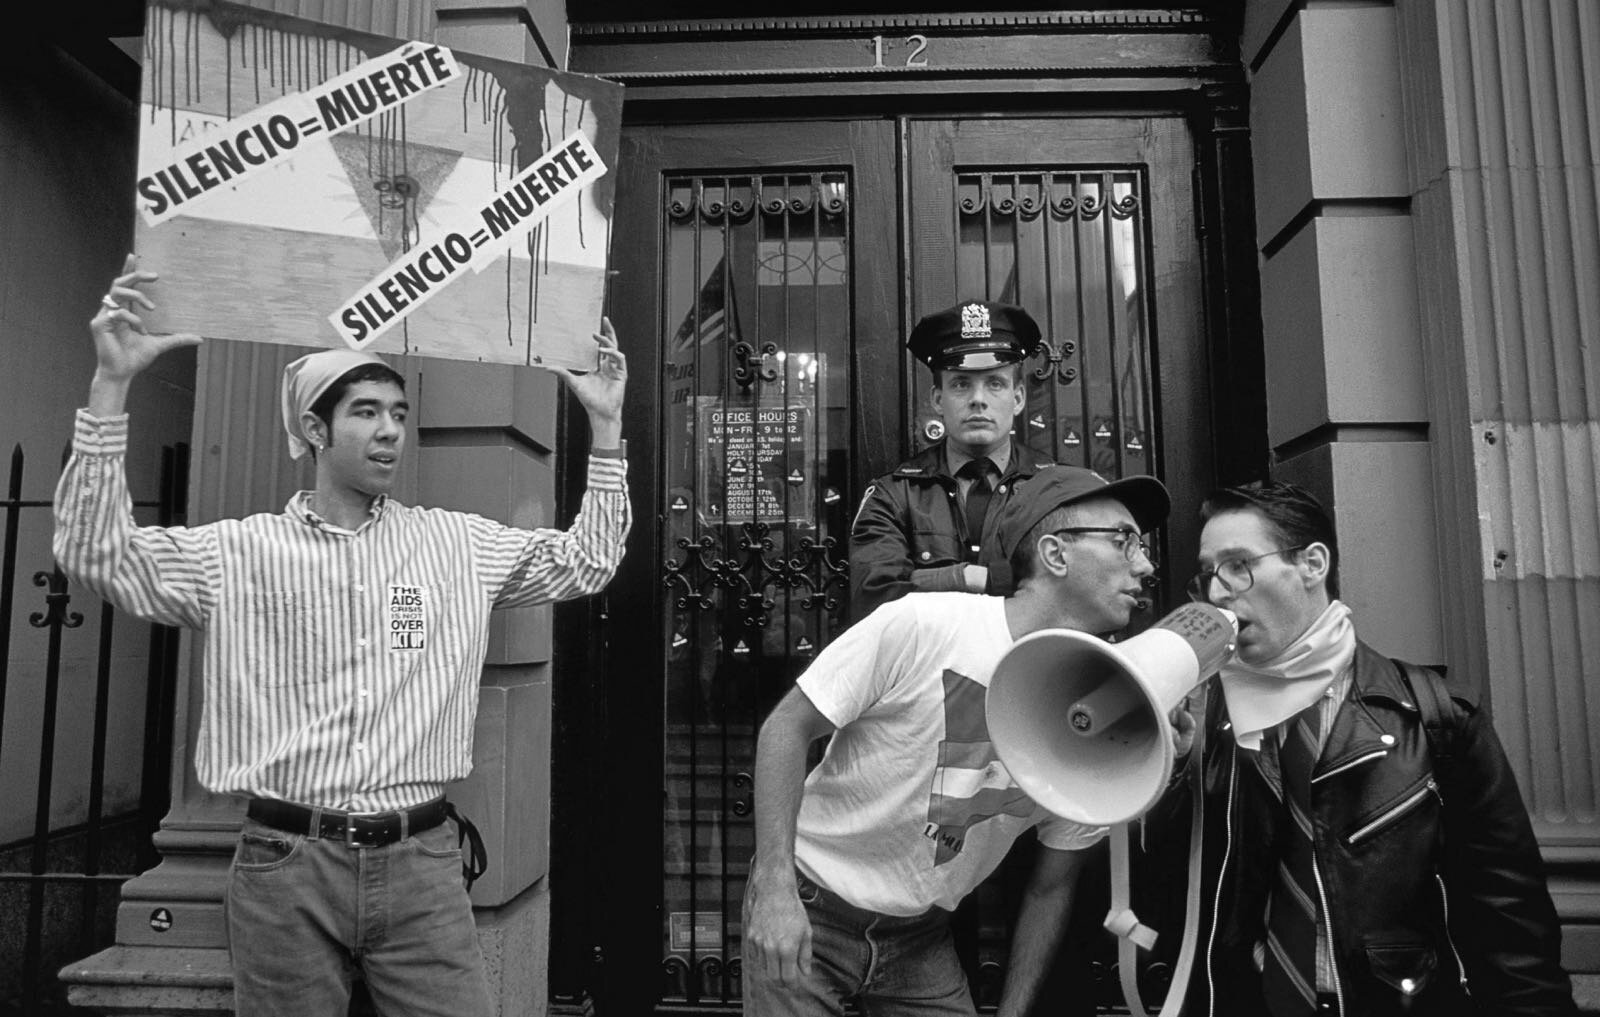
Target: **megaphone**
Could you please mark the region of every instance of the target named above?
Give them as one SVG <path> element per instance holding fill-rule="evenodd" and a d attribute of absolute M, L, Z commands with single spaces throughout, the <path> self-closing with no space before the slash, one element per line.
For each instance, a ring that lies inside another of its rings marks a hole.
<path fill-rule="evenodd" d="M 1169 782 L 1175 757 L 1166 716 L 1201 680 L 1213 674 L 1234 647 L 1238 623 L 1232 612 L 1195 602 L 1176 609 L 1144 632 L 1116 645 L 1082 632 L 1062 629 L 1041 630 L 1019 639 L 998 663 L 985 698 L 989 737 L 1014 780 L 1035 802 L 1055 814 L 1088 825 L 1113 825 L 1135 819 L 1151 806 Z"/>

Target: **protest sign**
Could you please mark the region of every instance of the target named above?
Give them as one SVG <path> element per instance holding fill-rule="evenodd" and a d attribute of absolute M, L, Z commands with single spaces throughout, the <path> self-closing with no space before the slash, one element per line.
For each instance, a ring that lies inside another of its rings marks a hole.
<path fill-rule="evenodd" d="M 591 368 L 604 293 L 622 87 L 600 79 L 487 58 L 422 41 L 402 42 L 221 1 L 198 6 L 178 0 L 151 0 L 146 21 L 136 248 L 146 266 L 160 272 L 159 311 L 146 321 L 151 329 L 310 347 L 340 346 L 462 360 Z"/>
<path fill-rule="evenodd" d="M 584 186 L 604 175 L 605 169 L 588 138 L 581 131 L 541 157 L 519 175 L 510 187 L 477 210 L 473 216 L 429 246 L 416 245 L 329 317 L 334 328 L 351 348 L 364 349 L 446 287 L 461 267 L 481 271 L 548 217 L 548 213 L 577 196 Z"/>

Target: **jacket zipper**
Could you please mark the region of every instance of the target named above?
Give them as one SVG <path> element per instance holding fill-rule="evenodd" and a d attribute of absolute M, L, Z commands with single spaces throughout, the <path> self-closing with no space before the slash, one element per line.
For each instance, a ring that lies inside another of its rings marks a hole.
<path fill-rule="evenodd" d="M 1449 945 L 1458 968 L 1458 983 L 1463 993 L 1468 993 L 1468 981 L 1464 965 L 1453 940 L 1449 925 L 1449 913 L 1448 892 L 1442 874 L 1434 873 L 1440 889 L 1444 921 L 1444 929 L 1446 940 Z"/>
<path fill-rule="evenodd" d="M 1394 822 L 1417 806 L 1430 794 L 1438 795 L 1437 781 L 1430 775 L 1424 787 L 1420 788 L 1406 799 L 1350 834 L 1347 838 L 1347 843 L 1352 847 Z"/>
<path fill-rule="evenodd" d="M 1337 1014 L 1341 1017 L 1345 1014 L 1341 982 L 1339 978 L 1337 956 L 1330 912 L 1317 858 L 1314 844 L 1312 861 L 1313 873 L 1317 887 L 1324 923 L 1330 970 L 1337 1002 Z"/>
<path fill-rule="evenodd" d="M 1313 785 L 1361 764 L 1384 757 L 1388 754 L 1388 749 L 1380 749 L 1362 756 L 1358 757 L 1313 778 L 1311 782 Z"/>

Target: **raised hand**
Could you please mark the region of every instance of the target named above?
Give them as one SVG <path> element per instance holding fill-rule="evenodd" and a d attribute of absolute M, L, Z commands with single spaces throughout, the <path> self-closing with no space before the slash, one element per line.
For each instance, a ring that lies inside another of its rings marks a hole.
<path fill-rule="evenodd" d="M 141 288 L 158 278 L 157 273 L 138 269 L 138 257 L 130 253 L 125 260 L 122 274 L 114 279 L 89 325 L 97 354 L 97 368 L 90 394 L 90 410 L 98 415 L 113 415 L 122 411 L 128 384 L 160 355 L 173 348 L 198 344 L 202 338 L 193 334 L 152 335 L 145 331 L 139 310 L 153 310 L 155 305 Z"/>
<path fill-rule="evenodd" d="M 591 427 L 593 445 L 597 448 L 615 448 L 620 441 L 622 408 L 627 378 L 626 357 L 619 348 L 615 331 L 609 319 L 602 317 L 601 332 L 592 334 L 598 346 L 598 363 L 595 371 L 575 372 L 560 366 L 552 366 L 551 370 L 561 376 L 587 412 Z"/>

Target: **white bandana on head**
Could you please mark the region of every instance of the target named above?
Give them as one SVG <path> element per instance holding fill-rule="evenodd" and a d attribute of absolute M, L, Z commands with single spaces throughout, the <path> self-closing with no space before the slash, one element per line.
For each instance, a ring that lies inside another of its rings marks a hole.
<path fill-rule="evenodd" d="M 1348 606 L 1335 599 L 1306 630 L 1275 658 L 1261 665 L 1250 665 L 1234 657 L 1220 667 L 1219 676 L 1237 744 L 1246 749 L 1259 750 L 1263 732 L 1280 724 L 1317 701 L 1352 662 L 1357 644 Z"/>
<path fill-rule="evenodd" d="M 387 366 L 384 361 L 372 354 L 343 349 L 328 349 L 302 356 L 285 367 L 282 380 L 281 396 L 284 428 L 287 434 L 291 460 L 298 460 L 308 453 L 309 447 L 302 433 L 301 417 L 332 384 L 351 369 L 370 363 Z"/>

